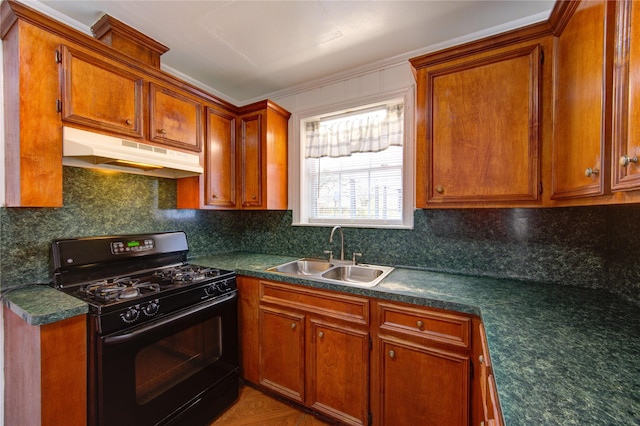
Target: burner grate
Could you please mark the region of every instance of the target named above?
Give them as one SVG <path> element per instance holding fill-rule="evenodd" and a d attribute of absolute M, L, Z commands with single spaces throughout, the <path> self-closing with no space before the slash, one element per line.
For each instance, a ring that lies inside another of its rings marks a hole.
<path fill-rule="evenodd" d="M 209 278 L 220 276 L 220 270 L 215 268 L 209 268 L 192 265 L 184 265 L 170 268 L 155 272 L 154 275 L 164 280 L 170 281 L 173 284 L 185 284 L 200 281 Z"/>
<path fill-rule="evenodd" d="M 160 292 L 160 285 L 149 282 L 142 282 L 138 279 L 133 279 L 129 277 L 122 277 L 111 280 L 101 280 L 87 284 L 79 289 L 79 293 L 86 296 L 89 299 L 93 299 L 102 302 L 112 302 L 137 298 L 142 294 Z"/>

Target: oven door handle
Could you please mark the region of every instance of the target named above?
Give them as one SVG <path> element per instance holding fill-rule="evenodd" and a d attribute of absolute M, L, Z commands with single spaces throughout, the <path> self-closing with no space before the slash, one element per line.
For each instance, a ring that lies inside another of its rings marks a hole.
<path fill-rule="evenodd" d="M 124 334 L 118 334 L 105 337 L 103 342 L 106 344 L 121 344 L 133 340 L 144 333 L 146 333 L 163 326 L 169 323 L 206 310 L 232 299 L 236 298 L 236 293 L 235 291 L 215 299 L 212 303 L 206 303 L 183 311 L 178 313 L 173 313 L 166 317 L 151 324 L 143 326 L 139 328 Z"/>

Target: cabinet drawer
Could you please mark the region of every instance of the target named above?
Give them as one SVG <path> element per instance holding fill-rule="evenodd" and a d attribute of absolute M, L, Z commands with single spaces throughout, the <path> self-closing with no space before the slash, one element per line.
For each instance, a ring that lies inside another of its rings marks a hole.
<path fill-rule="evenodd" d="M 470 333 L 471 319 L 464 316 L 419 308 L 383 303 L 378 303 L 378 318 L 380 326 L 380 330 L 415 337 L 466 349 L 470 349 Z"/>
<path fill-rule="evenodd" d="M 369 324 L 369 301 L 363 298 L 323 291 L 285 284 L 266 281 L 260 281 L 260 302 L 273 304 L 291 309 L 297 309 L 364 325 Z"/>

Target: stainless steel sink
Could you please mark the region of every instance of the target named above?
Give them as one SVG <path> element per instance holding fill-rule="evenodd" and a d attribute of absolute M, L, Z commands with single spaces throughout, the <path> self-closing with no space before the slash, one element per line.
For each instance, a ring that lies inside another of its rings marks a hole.
<path fill-rule="evenodd" d="M 361 264 L 355 265 L 349 262 L 333 260 L 331 262 L 321 259 L 304 258 L 273 267 L 266 270 L 269 272 L 276 272 L 317 281 L 364 287 L 372 287 L 376 285 L 390 273 L 395 268 L 384 266 Z"/>
<path fill-rule="evenodd" d="M 341 266 L 335 267 L 322 274 L 322 277 L 324 278 L 357 283 L 366 283 L 374 281 L 385 272 L 381 269 L 372 266 L 350 265 Z"/>
<path fill-rule="evenodd" d="M 271 271 L 280 272 L 288 274 L 308 276 L 321 273 L 335 266 L 327 261 L 319 259 L 314 259 L 304 258 L 268 269 Z"/>

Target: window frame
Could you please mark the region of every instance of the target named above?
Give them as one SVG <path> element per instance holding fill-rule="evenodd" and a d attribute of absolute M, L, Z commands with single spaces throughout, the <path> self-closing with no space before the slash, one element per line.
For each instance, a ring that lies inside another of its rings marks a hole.
<path fill-rule="evenodd" d="M 373 96 L 363 97 L 344 102 L 330 104 L 320 107 L 302 111 L 292 115 L 293 129 L 293 137 L 290 145 L 291 157 L 290 163 L 291 177 L 290 193 L 292 200 L 293 226 L 308 226 L 325 227 L 339 225 L 346 227 L 397 229 L 413 229 L 413 214 L 415 206 L 415 193 L 414 116 L 415 92 L 412 88 L 377 94 Z M 395 101 L 403 100 L 404 108 L 403 151 L 403 172 L 402 181 L 403 189 L 402 218 L 398 220 L 344 219 L 315 219 L 311 222 L 307 210 L 309 194 L 302 193 L 305 187 L 304 160 L 304 154 L 305 122 L 320 116 L 336 115 L 357 109 L 365 109 L 373 105 Z"/>

